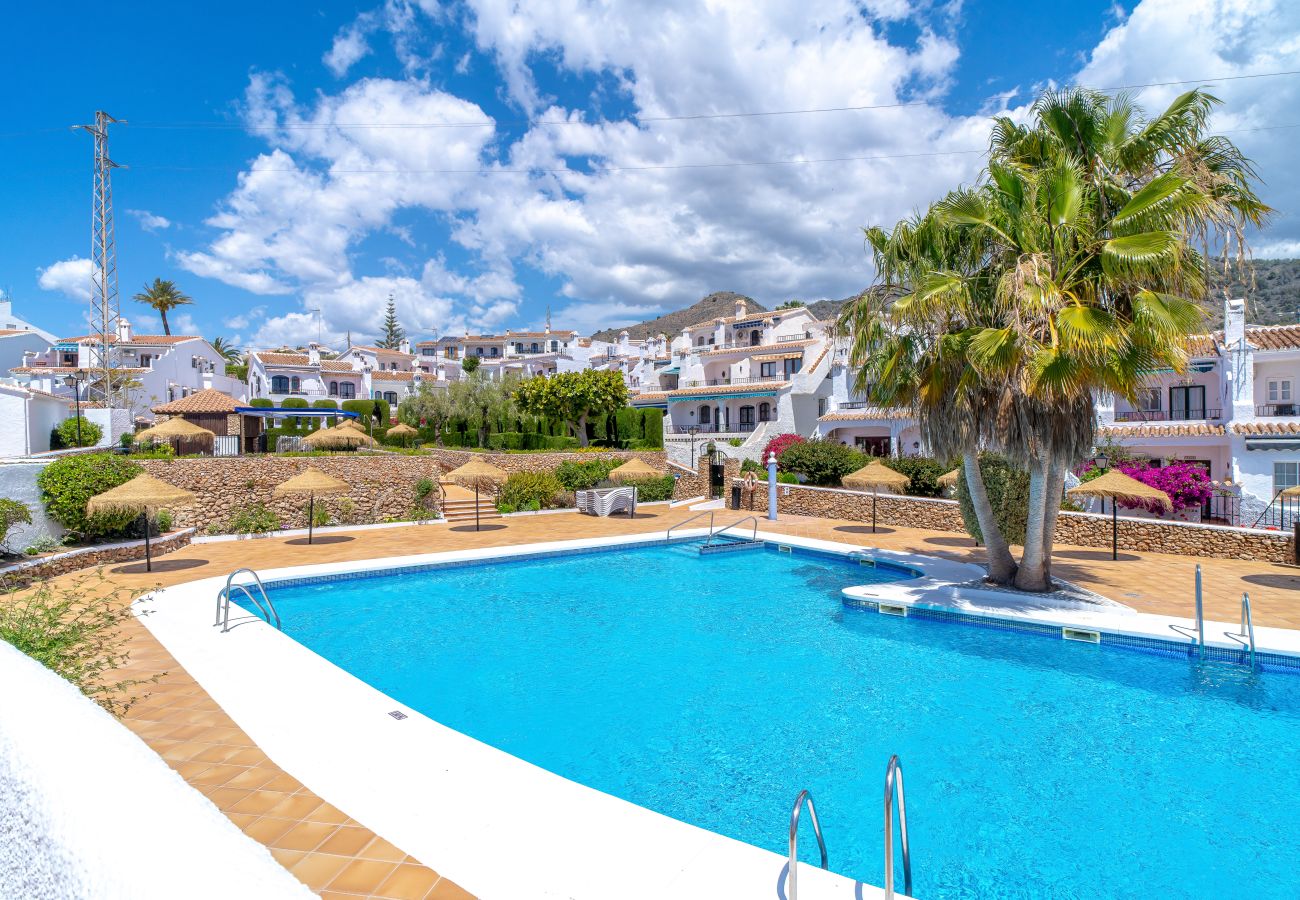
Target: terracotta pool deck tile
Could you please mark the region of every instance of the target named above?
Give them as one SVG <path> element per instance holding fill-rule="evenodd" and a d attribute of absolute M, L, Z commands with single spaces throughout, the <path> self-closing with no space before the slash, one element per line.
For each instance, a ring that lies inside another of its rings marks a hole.
<path fill-rule="evenodd" d="M 323 802 L 302 817 L 309 821 L 342 825 L 351 821 L 347 815 L 330 804 Z"/>
<path fill-rule="evenodd" d="M 361 855 L 360 851 L 374 840 L 374 834 L 368 829 L 356 826 L 340 826 L 315 849 L 319 852 L 341 855 L 357 858 L 369 858 L 375 861 L 385 861 Z M 386 860 L 393 863 L 397 860 Z"/>
<path fill-rule="evenodd" d="M 244 809 L 234 809 L 237 805 L 243 802 L 250 796 L 251 792 L 218 786 L 212 787 L 195 786 L 223 812 L 233 812 L 256 815 L 258 813 Z"/>
<path fill-rule="evenodd" d="M 408 855 L 391 843 L 381 837 L 377 837 L 355 855 L 360 858 L 399 862 L 409 859 Z"/>
<path fill-rule="evenodd" d="M 308 853 L 298 862 L 289 867 L 289 871 L 314 891 L 322 891 L 351 860 L 347 858 L 322 854 Z"/>
<path fill-rule="evenodd" d="M 308 815 L 320 807 L 323 803 L 322 799 L 309 792 L 286 795 L 275 805 L 266 811 L 266 815 L 308 821 Z"/>
<path fill-rule="evenodd" d="M 254 790 L 264 787 L 270 781 L 280 775 L 279 770 L 260 767 L 253 767 L 249 768 L 234 766 L 238 771 L 222 785 L 227 787 Z"/>
<path fill-rule="evenodd" d="M 446 879 L 440 879 L 427 896 L 425 900 L 475 900 L 475 896 L 455 883 Z"/>
<path fill-rule="evenodd" d="M 399 865 L 375 891 L 375 896 L 390 900 L 422 900 L 427 897 L 440 878 L 436 873 L 424 867 L 409 865 Z"/>
<path fill-rule="evenodd" d="M 249 791 L 245 797 L 229 808 L 236 812 L 251 813 L 262 815 L 267 815 L 274 808 L 285 799 L 285 795 L 276 792 L 254 791 Z"/>
<path fill-rule="evenodd" d="M 260 788 L 264 790 L 282 792 L 292 794 L 304 790 L 303 786 L 296 778 L 283 772 L 278 774 Z"/>
<path fill-rule="evenodd" d="M 270 841 L 270 846 L 278 848 L 307 851 L 314 851 L 339 827 L 326 823 L 320 823 L 299 821 L 278 837 Z"/>
<path fill-rule="evenodd" d="M 226 784 L 233 778 L 248 771 L 242 767 L 222 764 L 214 764 L 193 779 L 192 783 L 200 785 L 223 786 L 250 790 L 258 785 Z"/>
<path fill-rule="evenodd" d="M 290 829 L 298 824 L 297 820 L 273 818 L 264 816 L 255 818 L 251 823 L 242 829 L 244 833 L 265 845 L 274 847 L 276 841 Z"/>
<path fill-rule="evenodd" d="M 356 859 L 349 862 L 327 886 L 330 890 L 371 895 L 393 874 L 398 864 L 386 861 Z"/>
<path fill-rule="evenodd" d="M 308 855 L 305 851 L 300 851 L 288 850 L 277 848 L 271 848 L 270 851 L 272 856 L 286 869 L 290 869 Z"/>

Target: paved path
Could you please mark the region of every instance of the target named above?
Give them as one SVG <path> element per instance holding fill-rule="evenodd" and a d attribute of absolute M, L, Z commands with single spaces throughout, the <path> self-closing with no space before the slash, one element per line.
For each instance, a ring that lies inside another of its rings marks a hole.
<path fill-rule="evenodd" d="M 165 675 L 129 713 L 125 723 L 248 834 L 266 845 L 287 868 L 323 897 L 454 898 L 470 895 L 311 792 L 268 758 L 138 622 L 132 621 L 132 676 Z M 648 509 L 635 522 L 620 518 L 601 520 L 573 513 L 497 519 L 477 532 L 470 526 L 429 525 L 322 535 L 309 547 L 303 538 L 274 538 L 195 545 L 160 558 L 154 573 L 146 574 L 138 563 L 108 569 L 113 583 L 139 590 L 225 574 L 238 567 L 266 568 L 659 530 L 690 516 L 689 510 Z M 1123 551 L 1115 563 L 1103 549 L 1058 546 L 1053 573 L 1145 612 L 1191 616 L 1194 566 L 1200 561 L 1204 575 L 1207 618 L 1235 621 L 1242 590 L 1250 590 L 1256 624 L 1300 628 L 1300 570 L 1277 565 Z M 765 530 L 980 562 L 980 552 L 966 536 L 886 526 L 875 533 L 864 523 L 786 516 L 779 523 L 762 522 Z M 718 523 L 738 520 L 743 514 L 719 510 Z"/>

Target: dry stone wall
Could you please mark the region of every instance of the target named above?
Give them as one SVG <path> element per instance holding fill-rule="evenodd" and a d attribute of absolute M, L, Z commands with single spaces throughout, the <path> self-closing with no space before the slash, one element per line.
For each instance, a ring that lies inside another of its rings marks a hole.
<path fill-rule="evenodd" d="M 1118 544 L 1120 549 L 1204 557 L 1282 563 L 1295 563 L 1295 551 L 1292 536 L 1286 533 L 1168 521 L 1119 517 L 1118 523 Z M 778 513 L 862 521 L 871 520 L 872 494 L 857 491 L 778 484 Z M 880 494 L 877 499 L 877 520 L 879 524 L 961 533 L 966 532 L 956 501 Z M 1112 539 L 1112 524 L 1109 516 L 1063 511 L 1057 520 L 1056 543 L 1109 549 Z M 753 496 L 753 509 L 767 512 L 767 485 L 762 481 Z M 749 508 L 749 494 L 742 492 L 742 506 Z"/>
<path fill-rule="evenodd" d="M 49 557 L 25 561 L 0 569 L 0 588 L 8 590 L 23 587 L 36 581 L 58 576 L 68 572 L 145 559 L 145 543 L 141 540 L 78 549 L 54 554 Z M 194 534 L 194 529 L 185 528 L 151 540 L 151 552 L 154 558 L 189 545 Z"/>

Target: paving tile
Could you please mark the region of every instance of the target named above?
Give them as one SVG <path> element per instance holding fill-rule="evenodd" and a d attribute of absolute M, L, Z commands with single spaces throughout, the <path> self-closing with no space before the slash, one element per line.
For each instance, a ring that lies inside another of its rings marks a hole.
<path fill-rule="evenodd" d="M 409 858 L 403 851 L 383 838 L 377 837 L 354 855 L 360 858 L 400 862 Z"/>
<path fill-rule="evenodd" d="M 290 829 L 299 823 L 295 820 L 274 818 L 263 816 L 255 818 L 252 822 L 242 829 L 247 835 L 268 846 L 275 847 L 276 841 Z"/>
<path fill-rule="evenodd" d="M 289 871 L 310 888 L 315 891 L 323 890 L 351 860 L 341 857 L 322 854 L 308 853 L 305 857 L 290 867 Z"/>
<path fill-rule="evenodd" d="M 346 822 L 350 821 L 348 816 L 333 806 L 327 803 L 322 804 L 303 816 L 310 821 L 327 822 L 341 825 Z"/>
<path fill-rule="evenodd" d="M 330 890 L 371 894 L 391 875 L 398 865 L 392 862 L 369 860 L 351 860 L 327 886 Z"/>
<path fill-rule="evenodd" d="M 271 779 L 278 777 L 281 773 L 276 769 L 270 769 L 258 767 L 247 768 L 235 766 L 238 771 L 230 779 L 223 783 L 226 787 L 254 790 L 264 787 Z"/>
<path fill-rule="evenodd" d="M 321 806 L 323 802 L 320 798 L 310 794 L 284 794 L 278 802 L 264 812 L 263 814 L 280 817 L 306 820 L 310 814 Z"/>
<path fill-rule="evenodd" d="M 284 795 L 275 792 L 253 791 L 232 807 L 234 812 L 245 812 L 266 815 L 284 799 Z"/>
<path fill-rule="evenodd" d="M 308 851 L 315 851 L 338 827 L 326 823 L 304 822 L 299 821 L 278 837 L 269 843 L 272 847 Z"/>
<path fill-rule="evenodd" d="M 439 880 L 439 875 L 426 867 L 408 864 L 398 866 L 375 891 L 375 895 L 390 900 L 423 900 L 430 892 Z"/>
<path fill-rule="evenodd" d="M 440 879 L 427 896 L 427 900 L 475 900 L 474 895 L 447 879 Z"/>
<path fill-rule="evenodd" d="M 316 848 L 317 852 L 329 853 L 348 856 L 355 858 L 361 856 L 360 851 L 374 840 L 374 834 L 369 829 L 352 826 L 341 826 Z M 396 860 L 375 860 L 380 861 L 396 862 Z M 360 857 L 373 859 L 375 857 Z"/>

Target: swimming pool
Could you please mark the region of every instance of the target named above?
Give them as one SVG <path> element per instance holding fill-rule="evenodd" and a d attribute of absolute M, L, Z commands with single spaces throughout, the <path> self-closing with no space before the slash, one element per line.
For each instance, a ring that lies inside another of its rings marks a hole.
<path fill-rule="evenodd" d="M 773 548 L 700 557 L 692 545 L 662 545 L 272 587 L 288 635 L 390 696 L 458 730 L 573 780 L 703 827 L 782 853 L 793 794 L 807 786 L 816 798 L 834 870 L 878 885 L 881 880 L 880 800 L 884 761 L 898 752 L 906 765 L 917 896 L 1294 896 L 1300 844 L 1293 827 L 1300 784 L 1300 678 L 912 618 L 900 619 L 842 606 L 841 587 L 908 576 L 900 570 Z"/>

